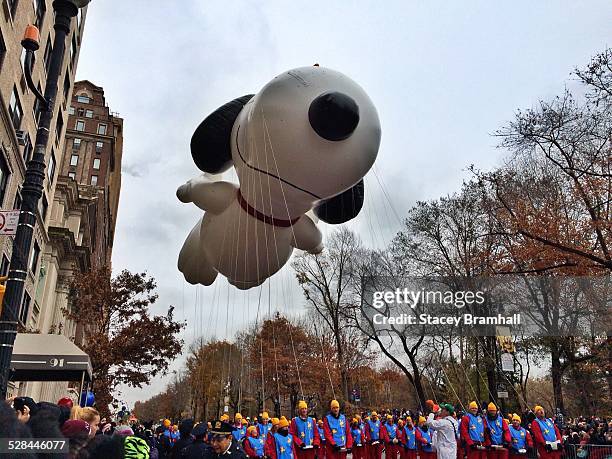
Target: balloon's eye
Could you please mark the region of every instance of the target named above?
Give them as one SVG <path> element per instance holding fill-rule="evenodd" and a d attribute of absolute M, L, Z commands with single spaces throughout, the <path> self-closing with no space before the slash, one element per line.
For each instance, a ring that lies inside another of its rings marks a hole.
<path fill-rule="evenodd" d="M 327 140 L 334 141 L 339 141 L 347 139 L 354 131 L 359 122 L 359 108 L 355 101 L 349 96 L 339 92 L 327 92 L 318 96 L 310 105 L 308 114 L 310 123 L 315 132 L 321 137 Z"/>

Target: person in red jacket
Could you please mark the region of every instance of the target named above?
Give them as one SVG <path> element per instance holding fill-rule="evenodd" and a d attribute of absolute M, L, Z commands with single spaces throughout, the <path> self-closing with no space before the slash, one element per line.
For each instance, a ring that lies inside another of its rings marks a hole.
<path fill-rule="evenodd" d="M 402 447 L 400 450 L 401 459 L 417 459 L 417 448 L 418 446 L 416 440 L 416 427 L 413 423 L 412 419 L 409 415 L 406 419 L 405 426 L 401 429 L 402 433 L 401 439 Z M 399 427 L 399 421 L 398 424 Z"/>
<path fill-rule="evenodd" d="M 399 451 L 398 429 L 396 425 L 393 420 L 393 416 L 387 415 L 386 421 L 381 428 L 381 437 L 385 445 L 385 459 L 397 459 Z"/>
<path fill-rule="evenodd" d="M 513 413 L 512 418 L 512 423 L 509 429 L 511 437 L 511 446 L 509 450 L 509 459 L 526 459 L 528 452 L 533 446 L 532 438 L 529 432 L 521 426 L 521 419 L 519 415 Z"/>
<path fill-rule="evenodd" d="M 545 418 L 545 413 L 543 407 L 538 405 L 534 408 L 534 412 L 537 418 L 531 423 L 531 431 L 533 435 L 534 442 L 539 454 L 540 459 L 558 459 L 561 457 L 562 449 L 562 439 L 559 431 L 557 427 L 550 418 Z"/>
<path fill-rule="evenodd" d="M 298 416 L 292 419 L 290 424 L 289 431 L 293 437 L 298 459 L 315 459 L 315 448 L 319 448 L 320 442 L 319 433 L 314 419 L 308 416 L 308 407 L 306 402 L 302 400 L 298 402 Z"/>
<path fill-rule="evenodd" d="M 353 442 L 352 436 L 350 430 L 350 426 L 345 416 L 340 413 L 340 408 L 338 400 L 332 400 L 330 404 L 330 413 L 324 417 L 324 428 L 327 450 L 326 454 L 328 459 L 346 459 L 347 452 L 351 450 Z"/>
<path fill-rule="evenodd" d="M 269 457 L 272 459 L 296 459 L 296 450 L 293 438 L 289 433 L 289 422 L 285 417 L 281 417 L 277 425 L 276 433 L 272 434 L 271 432 L 271 448 L 269 448 Z"/>
<path fill-rule="evenodd" d="M 272 453 L 272 449 L 274 448 L 274 439 L 273 437 L 277 430 L 279 422 L 279 418 L 272 418 L 271 423 L 272 426 L 269 431 L 265 439 L 264 438 L 265 444 L 264 451 L 266 456 L 271 457 Z"/>
<path fill-rule="evenodd" d="M 244 450 L 248 457 L 253 458 L 263 458 L 264 455 L 265 439 L 259 436 L 257 426 L 249 426 L 247 429 L 247 434 L 245 438 L 242 443 Z"/>
<path fill-rule="evenodd" d="M 472 401 L 468 406 L 468 413 L 462 417 L 460 424 L 460 435 L 461 443 L 464 447 L 468 459 L 487 459 L 485 443 L 485 424 L 478 412 L 478 405 L 476 401 Z"/>
<path fill-rule="evenodd" d="M 511 443 L 511 438 L 507 421 L 499 412 L 495 404 L 491 402 L 487 407 L 487 414 L 485 418 L 485 444 L 488 448 L 487 453 L 487 459 L 508 459 L 508 449 Z"/>
<path fill-rule="evenodd" d="M 352 419 L 351 426 L 351 434 L 353 439 L 352 458 L 355 459 L 367 459 L 366 454 L 366 450 L 364 430 L 362 426 L 361 426 L 357 417 Z"/>
<path fill-rule="evenodd" d="M 436 459 L 437 457 L 436 451 L 434 450 L 432 445 L 433 435 L 433 431 L 426 425 L 426 417 L 420 416 L 418 420 L 418 426 L 415 433 L 415 439 L 418 446 L 419 454 L 420 459 Z"/>
<path fill-rule="evenodd" d="M 316 449 L 316 455 L 317 459 L 326 459 L 326 445 L 324 431 L 324 424 L 322 419 L 317 420 L 317 429 L 319 433 L 320 442 L 320 446 Z"/>
<path fill-rule="evenodd" d="M 372 411 L 370 417 L 366 418 L 364 426 L 367 447 L 368 459 L 381 459 L 383 447 L 381 435 L 381 424 L 376 411 Z"/>

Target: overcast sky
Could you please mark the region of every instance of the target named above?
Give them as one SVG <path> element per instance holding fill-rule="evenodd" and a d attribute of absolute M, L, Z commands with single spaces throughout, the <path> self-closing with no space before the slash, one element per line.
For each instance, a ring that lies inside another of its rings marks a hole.
<path fill-rule="evenodd" d="M 573 1 L 387 1 L 332 1 L 92 0 L 88 13 L 77 76 L 104 88 L 108 105 L 124 118 L 123 181 L 113 256 L 113 269 L 145 270 L 157 279 L 160 297 L 156 312 L 175 304 L 178 318 L 189 323 L 182 337 L 188 345 L 197 336 L 231 337 L 257 314 L 258 290 L 240 292 L 219 278 L 213 286 L 197 288 L 185 283 L 175 264 L 184 239 L 202 213 L 194 206 L 181 204 L 175 197 L 176 187 L 199 173 L 190 157 L 189 142 L 194 129 L 209 113 L 230 100 L 257 91 L 274 76 L 291 68 L 318 63 L 349 75 L 367 91 L 379 111 L 383 140 L 374 170 L 366 178 L 366 201 L 364 210 L 352 225 L 368 246 L 383 246 L 401 226 L 391 207 L 402 217 L 417 200 L 433 199 L 458 190 L 470 164 L 489 170 L 504 158 L 491 133 L 512 118 L 515 109 L 532 107 L 540 98 L 550 98 L 572 85 L 571 70 L 611 44 L 612 4 L 609 0 Z M 288 265 L 266 285 L 260 308 L 295 313 L 305 310 L 305 303 Z M 122 399 L 130 403 L 162 391 L 169 377 L 157 379 L 145 390 L 124 389 Z M 379 180 L 388 191 L 391 203 L 384 198 Z M 179 369 L 183 361 L 180 357 L 171 368 Z"/>

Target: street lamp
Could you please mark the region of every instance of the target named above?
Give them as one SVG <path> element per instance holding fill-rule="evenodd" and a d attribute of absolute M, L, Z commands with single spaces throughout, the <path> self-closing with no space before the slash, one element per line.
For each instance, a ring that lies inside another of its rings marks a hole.
<path fill-rule="evenodd" d="M 31 73 L 34 53 L 38 48 L 38 30 L 33 26 L 28 26 L 22 45 L 26 49 L 25 74 L 28 86 L 42 103 L 42 111 L 37 131 L 32 159 L 28 162 L 22 190 L 22 200 L 18 227 L 14 240 L 9 272 L 0 320 L 0 401 L 6 398 L 8 382 L 10 377 L 10 366 L 12 351 L 18 328 L 18 313 L 28 269 L 27 262 L 30 251 L 35 224 L 38 202 L 42 195 L 46 164 L 45 157 L 58 89 L 58 83 L 63 64 L 66 38 L 70 31 L 71 20 L 78 14 L 79 9 L 87 5 L 91 0 L 56 0 L 52 3 L 55 14 L 55 35 L 49 71 L 47 77 L 44 96 L 39 92 L 33 83 Z"/>

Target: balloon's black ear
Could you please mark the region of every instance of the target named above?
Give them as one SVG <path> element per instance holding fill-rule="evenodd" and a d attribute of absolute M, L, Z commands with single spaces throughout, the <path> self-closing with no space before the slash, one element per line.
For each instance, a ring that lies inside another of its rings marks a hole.
<path fill-rule="evenodd" d="M 242 97 L 235 99 L 219 108 L 211 114 L 198 126 L 193 135 L 191 141 L 191 151 L 193 159 L 197 167 L 204 172 L 215 174 L 226 170 L 232 165 L 231 146 L 231 134 L 234 123 L 240 112 L 244 106 L 254 95 L 247 95 Z"/>
<path fill-rule="evenodd" d="M 324 201 L 314 209 L 315 215 L 324 222 L 332 224 L 338 224 L 346 222 L 352 219 L 358 215 L 363 205 L 364 197 L 364 184 L 363 179 L 353 187 L 334 197 Z"/>

